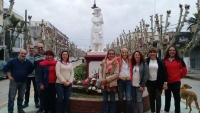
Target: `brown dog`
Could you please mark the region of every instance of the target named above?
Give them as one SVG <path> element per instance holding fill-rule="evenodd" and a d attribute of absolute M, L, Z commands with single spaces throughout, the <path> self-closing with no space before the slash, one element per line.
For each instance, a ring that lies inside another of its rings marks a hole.
<path fill-rule="evenodd" d="M 188 105 L 190 109 L 189 113 L 192 111 L 191 104 L 194 100 L 195 104 L 196 107 L 199 111 L 199 113 L 200 113 L 200 111 L 199 106 L 197 100 L 197 96 L 194 92 L 186 90 L 187 89 L 191 89 L 192 87 L 187 84 L 183 84 L 180 90 L 180 95 L 182 99 L 186 100 L 186 110 Z"/>

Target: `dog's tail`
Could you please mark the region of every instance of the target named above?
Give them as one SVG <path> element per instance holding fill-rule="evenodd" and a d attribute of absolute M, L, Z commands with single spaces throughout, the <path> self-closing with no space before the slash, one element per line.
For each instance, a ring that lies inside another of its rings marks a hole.
<path fill-rule="evenodd" d="M 194 98 L 195 105 L 198 110 L 200 111 L 200 109 L 197 101 L 198 99 L 197 100 L 197 95 L 195 95 Z"/>

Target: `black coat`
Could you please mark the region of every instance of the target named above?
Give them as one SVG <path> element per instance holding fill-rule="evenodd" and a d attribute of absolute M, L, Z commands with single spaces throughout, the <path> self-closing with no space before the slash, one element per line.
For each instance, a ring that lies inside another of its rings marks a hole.
<path fill-rule="evenodd" d="M 168 77 L 165 64 L 164 63 L 163 59 L 157 58 L 158 68 L 157 75 L 156 86 L 158 89 L 162 89 L 163 87 L 164 82 L 167 82 L 168 78 Z M 149 67 L 150 58 L 148 58 L 147 57 L 146 62 Z"/>

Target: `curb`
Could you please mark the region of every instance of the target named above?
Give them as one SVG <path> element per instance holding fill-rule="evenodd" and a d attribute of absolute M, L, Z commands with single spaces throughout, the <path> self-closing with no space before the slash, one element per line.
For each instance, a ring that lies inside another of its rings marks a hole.
<path fill-rule="evenodd" d="M 199 78 L 190 76 L 186 76 L 183 78 L 187 78 L 195 80 L 199 80 L 200 82 L 200 76 Z"/>
<path fill-rule="evenodd" d="M 34 97 L 34 89 L 32 87 L 30 90 L 30 97 L 28 98 L 33 97 Z M 5 103 L 4 101 L 4 103 L 0 105 L 0 109 L 1 109 L 7 106 L 8 102 L 7 100 Z M 17 101 L 17 96 L 16 94 L 15 101 Z"/>

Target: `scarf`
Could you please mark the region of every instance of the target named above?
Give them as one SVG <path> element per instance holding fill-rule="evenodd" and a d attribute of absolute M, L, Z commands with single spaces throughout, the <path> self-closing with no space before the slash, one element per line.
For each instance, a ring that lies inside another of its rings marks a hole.
<path fill-rule="evenodd" d="M 48 60 L 47 59 L 43 60 L 41 63 L 40 61 L 40 66 L 55 66 L 57 62 L 56 60 Z"/>
<path fill-rule="evenodd" d="M 112 70 L 113 65 L 112 65 L 115 60 L 115 58 L 111 59 L 113 60 L 108 60 L 107 58 L 106 63 L 106 73 L 110 73 L 111 68 Z"/>

